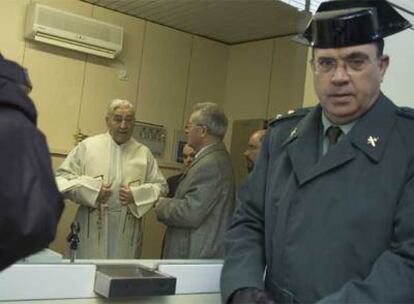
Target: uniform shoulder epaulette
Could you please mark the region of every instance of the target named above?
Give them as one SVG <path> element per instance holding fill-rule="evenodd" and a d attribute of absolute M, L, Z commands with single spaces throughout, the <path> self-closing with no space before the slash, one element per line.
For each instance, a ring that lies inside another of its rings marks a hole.
<path fill-rule="evenodd" d="M 397 114 L 401 116 L 403 116 L 410 119 L 414 119 L 414 109 L 409 107 L 399 107 L 397 111 Z"/>
<path fill-rule="evenodd" d="M 269 126 L 271 126 L 281 121 L 294 118 L 301 118 L 307 115 L 314 107 L 306 107 L 304 108 L 299 108 L 294 110 L 290 110 L 284 114 L 279 114 L 273 119 L 269 122 Z"/>

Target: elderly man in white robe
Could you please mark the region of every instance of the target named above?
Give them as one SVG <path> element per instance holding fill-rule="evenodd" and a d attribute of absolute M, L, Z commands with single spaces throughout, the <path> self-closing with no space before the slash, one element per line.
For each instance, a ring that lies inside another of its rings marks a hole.
<path fill-rule="evenodd" d="M 59 188 L 65 197 L 80 205 L 76 216 L 81 228 L 79 235 L 80 241 L 77 257 L 82 258 L 89 258 L 104 259 L 109 258 L 126 259 L 140 258 L 143 237 L 142 216 L 149 211 L 157 200 L 168 192 L 166 181 L 149 149 L 135 140 L 131 137 L 134 125 L 134 110 L 132 105 L 128 100 L 115 99 L 110 103 L 106 117 L 108 132 L 85 139 L 71 151 L 56 173 L 56 177 Z"/>

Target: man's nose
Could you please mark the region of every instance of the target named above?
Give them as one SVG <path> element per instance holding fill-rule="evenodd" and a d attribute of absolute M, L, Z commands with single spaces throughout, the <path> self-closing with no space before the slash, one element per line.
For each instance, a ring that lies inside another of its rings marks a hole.
<path fill-rule="evenodd" d="M 128 128 L 127 127 L 127 122 L 124 120 L 122 120 L 120 126 L 122 129 Z"/>
<path fill-rule="evenodd" d="M 334 72 L 332 76 L 332 82 L 340 84 L 341 83 L 348 82 L 350 78 L 349 79 L 349 74 L 348 74 L 346 65 L 343 62 L 342 64 L 338 64 L 334 70 Z"/>

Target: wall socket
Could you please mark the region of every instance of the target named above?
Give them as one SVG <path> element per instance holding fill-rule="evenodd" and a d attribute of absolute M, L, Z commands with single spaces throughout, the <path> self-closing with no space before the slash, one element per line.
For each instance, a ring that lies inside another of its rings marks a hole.
<path fill-rule="evenodd" d="M 120 69 L 118 75 L 118 79 L 125 81 L 129 80 L 128 79 L 128 73 L 127 69 Z"/>

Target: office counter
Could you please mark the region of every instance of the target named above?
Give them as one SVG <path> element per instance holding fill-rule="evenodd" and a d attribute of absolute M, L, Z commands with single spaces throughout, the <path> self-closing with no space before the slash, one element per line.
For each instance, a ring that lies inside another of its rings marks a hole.
<path fill-rule="evenodd" d="M 16 301 L 5 301 L 4 303 L 11 304 L 24 304 L 28 303 L 35 304 L 217 304 L 221 303 L 220 296 L 217 292 L 216 294 L 201 294 L 179 295 L 156 297 L 146 297 L 130 299 L 105 299 L 101 298 L 85 299 L 71 299 L 49 300 L 38 300 Z M 0 303 L 3 303 L 1 300 Z"/>
<path fill-rule="evenodd" d="M 16 264 L 0 273 L 0 300 L 9 303 L 29 303 L 76 304 L 81 303 L 88 304 L 121 303 L 125 304 L 134 303 L 143 303 L 147 304 L 158 303 L 164 304 L 187 303 L 204 303 L 208 304 L 221 303 L 219 291 L 219 281 L 222 264 L 222 260 L 79 260 L 74 263 L 64 260 L 60 263 L 48 264 Z M 165 296 L 144 296 L 129 298 L 105 299 L 94 292 L 96 265 L 114 265 L 142 266 L 176 278 L 176 284 L 175 295 Z"/>

